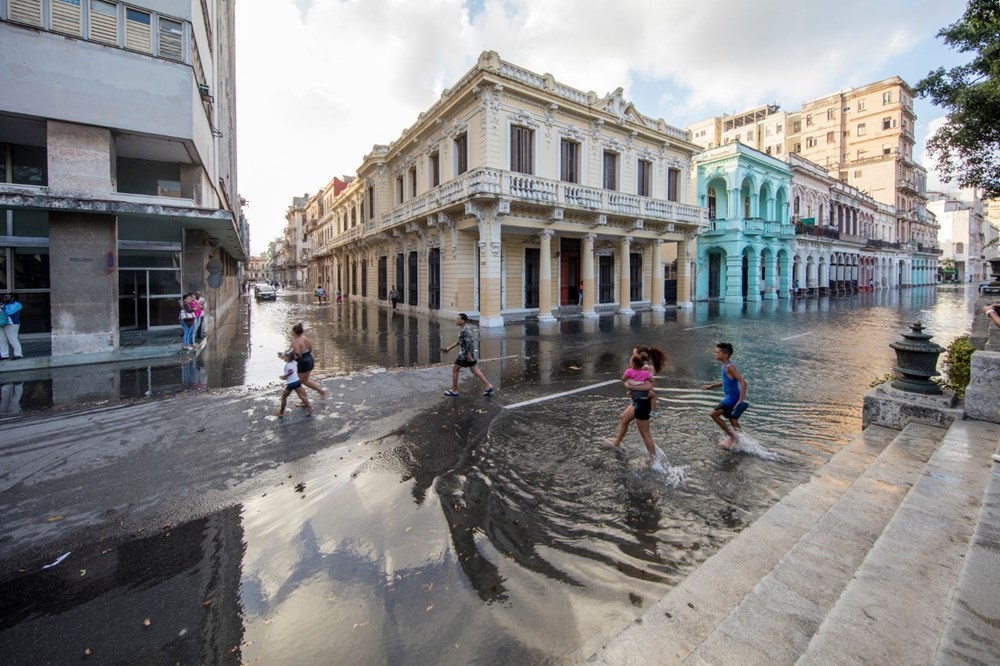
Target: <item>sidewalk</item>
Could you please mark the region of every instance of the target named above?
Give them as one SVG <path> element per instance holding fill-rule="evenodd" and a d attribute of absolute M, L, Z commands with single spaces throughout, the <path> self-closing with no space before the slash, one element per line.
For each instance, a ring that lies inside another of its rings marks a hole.
<path fill-rule="evenodd" d="M 22 371 L 32 372 L 52 368 L 182 356 L 186 354 L 181 350 L 181 332 L 178 328 L 165 331 L 121 331 L 120 336 L 120 345 L 118 349 L 106 352 L 60 356 L 52 356 L 50 339 L 30 339 L 21 341 L 24 357 L 17 360 L 9 359 L 0 361 L 0 379 L 8 380 L 7 373 L 18 373 L 20 379 L 30 378 L 22 375 Z M 200 353 L 204 346 L 204 340 L 202 340 L 196 353 Z"/>

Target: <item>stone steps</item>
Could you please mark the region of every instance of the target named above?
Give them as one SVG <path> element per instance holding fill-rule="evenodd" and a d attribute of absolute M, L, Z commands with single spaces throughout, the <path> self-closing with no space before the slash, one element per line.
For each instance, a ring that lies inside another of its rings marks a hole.
<path fill-rule="evenodd" d="M 965 558 L 957 589 L 954 594 L 943 634 L 939 643 L 935 663 L 940 664 L 967 664 L 971 663 L 1000 664 L 1000 641 L 996 641 L 1000 620 L 1000 463 L 994 463 L 981 504 L 980 516 Z M 1000 439 L 994 432 L 987 442 L 987 446 Z"/>
<path fill-rule="evenodd" d="M 1000 465 L 994 475 L 990 456 L 1000 440 L 1000 425 L 958 420 L 947 429 L 910 423 L 900 432 L 872 425 L 835 455 L 810 481 L 794 490 L 671 591 L 638 623 L 629 627 L 589 660 L 596 663 L 665 664 L 1000 663 L 1000 475 Z"/>
<path fill-rule="evenodd" d="M 991 475 L 991 453 L 996 449 L 1000 428 L 993 424 L 957 420 L 898 510 L 815 635 L 799 662 L 803 664 L 856 663 L 932 663 L 936 656 L 969 547 L 980 513 L 983 492 Z M 1000 628 L 992 628 L 993 642 L 1000 636 Z M 996 581 L 995 569 L 991 577 Z"/>
<path fill-rule="evenodd" d="M 896 511 L 947 432 L 930 426 L 910 424 L 896 436 L 891 443 L 862 473 L 739 604 L 691 654 L 685 663 L 708 664 L 724 663 L 736 656 L 741 664 L 793 664 L 807 647 L 814 634 Z"/>
<path fill-rule="evenodd" d="M 641 623 L 630 626 L 593 657 L 592 661 L 609 664 L 679 663 L 691 653 L 794 545 L 837 500 L 898 434 L 896 430 L 871 425 L 860 435 L 843 447 L 805 483 L 797 487 L 674 588 L 643 617 Z"/>

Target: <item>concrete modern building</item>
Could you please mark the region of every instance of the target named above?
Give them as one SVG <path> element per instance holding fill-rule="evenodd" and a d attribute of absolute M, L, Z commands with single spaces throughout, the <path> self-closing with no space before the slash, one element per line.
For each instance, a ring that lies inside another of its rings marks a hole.
<path fill-rule="evenodd" d="M 848 89 L 805 102 L 800 109 L 789 113 L 782 112 L 776 104 L 760 106 L 735 114 L 712 118 L 690 125 L 691 140 L 704 148 L 712 148 L 738 142 L 775 157 L 791 154 L 799 155 L 818 165 L 834 178 L 853 187 L 893 210 L 893 231 L 884 242 L 900 243 L 899 249 L 908 255 L 903 272 L 909 274 L 895 282 L 900 285 L 932 284 L 940 251 L 937 241 L 938 225 L 926 208 L 926 170 L 913 160 L 915 114 L 912 89 L 899 77 L 890 77 L 861 87 Z M 899 277 L 898 266 L 890 272 Z"/>
<path fill-rule="evenodd" d="M 939 269 L 942 281 L 955 280 L 959 282 L 979 282 L 990 277 L 989 265 L 986 261 L 984 247 L 987 241 L 984 228 L 983 203 L 975 189 L 964 189 L 947 193 L 935 192 L 928 193 L 929 199 L 927 206 L 935 215 L 940 225 L 939 239 L 943 252 L 943 258 L 951 260 L 952 267 Z"/>
<path fill-rule="evenodd" d="M 25 304 L 21 332 L 27 336 L 50 336 L 52 357 L 107 353 L 118 349 L 120 329 L 176 328 L 181 292 L 201 289 L 208 298 L 208 331 L 231 309 L 238 294 L 238 263 L 246 258 L 247 227 L 241 218 L 237 191 L 233 29 L 233 2 L 219 1 L 150 0 L 128 3 L 100 0 L 0 0 L 0 292 L 16 292 Z"/>
<path fill-rule="evenodd" d="M 603 96 L 569 87 L 547 74 L 538 74 L 501 60 L 495 52 L 484 52 L 473 67 L 391 145 L 376 145 L 364 159 L 355 179 L 316 212 L 314 262 L 332 268 L 330 288 L 370 301 L 384 301 L 394 285 L 405 308 L 448 316 L 465 311 L 483 326 L 502 326 L 505 317 L 533 316 L 548 322 L 561 313 L 576 312 L 592 318 L 600 311 L 631 313 L 637 308 L 662 310 L 667 302 L 690 303 L 690 253 L 696 233 L 706 224 L 705 210 L 687 203 L 691 159 L 697 150 L 684 131 L 642 114 L 618 90 Z"/>
<path fill-rule="evenodd" d="M 703 152 L 695 158 L 697 201 L 708 209 L 709 225 L 697 239 L 696 299 L 732 302 L 756 301 L 796 296 L 816 296 L 895 286 L 926 277 L 918 269 L 915 274 L 911 259 L 892 238 L 894 233 L 894 208 L 879 203 L 866 194 L 829 176 L 823 167 L 790 153 L 783 161 L 736 141 Z"/>

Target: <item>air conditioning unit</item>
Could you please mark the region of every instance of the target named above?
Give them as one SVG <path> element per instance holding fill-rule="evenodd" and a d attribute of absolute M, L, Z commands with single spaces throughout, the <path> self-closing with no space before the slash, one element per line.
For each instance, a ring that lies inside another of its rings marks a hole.
<path fill-rule="evenodd" d="M 206 84 L 198 84 L 198 89 L 199 93 L 203 100 L 211 102 L 213 98 L 210 92 L 210 87 Z"/>

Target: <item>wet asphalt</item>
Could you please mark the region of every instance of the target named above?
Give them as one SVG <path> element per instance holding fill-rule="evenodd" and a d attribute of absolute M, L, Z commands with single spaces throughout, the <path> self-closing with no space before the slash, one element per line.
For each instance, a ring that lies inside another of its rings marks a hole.
<path fill-rule="evenodd" d="M 399 558 L 412 551 L 452 552 L 460 567 L 421 567 L 426 580 L 386 577 L 384 569 L 405 571 L 398 561 L 366 574 L 367 557 L 331 564 L 341 582 L 376 577 L 368 586 L 388 595 L 374 605 L 391 609 L 393 593 L 409 600 L 410 612 L 430 613 L 433 576 L 440 592 L 470 585 L 477 601 L 436 602 L 438 611 L 478 617 L 494 604 L 517 604 L 517 577 L 485 553 L 476 534 L 484 534 L 521 569 L 562 585 L 580 583 L 523 549 L 528 541 L 554 541 L 554 530 L 573 542 L 572 530 L 551 524 L 541 536 L 515 535 L 544 505 L 527 501 L 522 514 L 470 513 L 499 477 L 466 485 L 465 476 L 497 464 L 475 452 L 496 439 L 506 447 L 567 439 L 591 446 L 612 427 L 621 392 L 615 387 L 592 388 L 620 376 L 630 346 L 650 338 L 664 340 L 672 359 L 663 404 L 680 415 L 656 437 L 667 451 L 710 448 L 716 434 L 702 417 L 714 398 L 691 388 L 718 372 L 708 352 L 720 335 L 743 344 L 742 371 L 753 379 L 756 424 L 771 446 L 787 438 L 786 467 L 778 471 L 751 460 L 738 469 L 714 451 L 706 464 L 684 459 L 703 480 L 720 500 L 717 513 L 695 518 L 716 536 L 685 537 L 676 562 L 657 574 L 636 574 L 612 559 L 603 562 L 647 582 L 623 601 L 635 609 L 731 537 L 860 428 L 860 402 L 867 380 L 888 371 L 894 359 L 887 347 L 905 322 L 919 315 L 944 344 L 962 331 L 970 308 L 967 294 L 910 290 L 901 296 L 741 308 L 714 305 L 665 315 L 564 322 L 545 328 L 532 323 L 478 333 L 482 367 L 500 389 L 494 398 L 483 398 L 474 379 L 463 373 L 462 396 L 449 401 L 440 392 L 450 385 L 450 360 L 435 350 L 455 335 L 450 322 L 379 312 L 309 310 L 308 295 L 289 295 L 282 309 L 251 306 L 249 320 L 233 322 L 227 343 L 209 349 L 203 361 L 211 373 L 199 387 L 148 399 L 7 419 L 0 434 L 0 597 L 0 654 L 16 655 L 9 663 L 65 663 L 89 652 L 101 662 L 237 663 L 254 655 L 273 661 L 283 647 L 302 650 L 302 663 L 314 663 L 324 648 L 306 649 L 307 640 L 325 631 L 271 628 L 287 618 L 254 599 L 271 599 L 265 566 L 251 566 L 256 548 L 315 501 L 317 515 L 344 525 L 351 541 L 385 530 L 406 505 L 425 507 L 428 495 L 437 498 L 448 532 L 413 516 L 397 532 L 427 543 L 385 547 Z M 511 638 L 491 646 L 485 636 L 430 637 L 433 648 L 400 637 L 379 649 L 360 638 L 374 613 L 344 611 L 340 617 L 360 619 L 339 632 L 345 654 L 397 663 L 462 663 L 495 650 L 498 663 L 543 663 L 573 655 L 596 639 L 584 628 L 630 621 L 610 597 L 551 651 L 524 629 L 508 628 Z M 290 323 L 306 316 L 319 358 L 331 361 L 315 375 L 330 392 L 311 417 L 291 406 L 283 420 L 273 416 L 280 390 L 273 347 L 283 346 Z M 663 495 L 626 482 L 624 522 L 638 536 L 637 558 L 665 548 L 662 535 L 665 511 L 653 508 Z M 302 533 L 274 540 L 266 561 L 283 561 L 312 543 L 323 553 L 322 536 Z M 511 419 L 507 407 L 581 389 L 580 399 Z M 316 559 L 290 557 L 290 581 L 316 575 L 297 568 Z M 580 484 L 557 478 L 567 458 L 540 485 Z M 559 612 L 561 593 L 549 590 L 550 612 Z M 445 658 L 442 645 L 453 639 L 457 652 Z M 349 490 L 377 479 L 380 486 Z M 589 473 L 605 469 L 601 457 Z M 762 489 L 763 475 L 775 481 Z"/>

